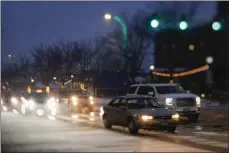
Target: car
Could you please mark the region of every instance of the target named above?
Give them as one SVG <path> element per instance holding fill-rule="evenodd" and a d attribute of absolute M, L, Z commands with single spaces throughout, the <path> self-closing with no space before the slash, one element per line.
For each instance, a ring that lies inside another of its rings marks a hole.
<path fill-rule="evenodd" d="M 58 100 L 53 97 L 51 97 L 46 93 L 30 93 L 32 94 L 28 94 L 26 97 L 22 97 L 22 102 L 23 102 L 21 106 L 21 112 L 25 115 L 34 114 L 39 116 L 50 115 L 55 116 L 57 112 L 57 110 Z"/>
<path fill-rule="evenodd" d="M 128 91 L 127 95 L 148 95 L 153 97 L 157 99 L 158 102 L 162 104 L 171 109 L 175 109 L 179 114 L 180 116 L 187 117 L 191 122 L 195 122 L 198 120 L 200 112 L 201 104 L 201 98 L 198 96 L 189 92 L 184 90 L 180 85 L 173 83 L 161 83 L 155 84 L 151 83 L 141 84 L 142 83 L 138 84 L 131 85 Z"/>
<path fill-rule="evenodd" d="M 91 96 L 87 94 L 82 92 L 82 90 L 77 89 L 73 89 L 69 90 L 63 90 L 59 91 L 59 99 L 61 104 L 64 104 L 64 103 L 68 105 L 68 113 L 73 113 L 71 114 L 78 113 L 89 114 L 89 113 L 94 111 L 95 107 L 94 104 L 94 100 L 93 96 Z M 65 107 L 63 105 L 61 106 Z"/>
<path fill-rule="evenodd" d="M 169 132 L 173 132 L 177 129 L 176 128 L 179 123 L 179 114 L 175 111 L 167 108 L 162 105 L 161 105 L 153 98 L 149 96 L 142 96 L 139 95 L 135 96 L 122 96 L 113 98 L 108 104 L 100 108 L 100 116 L 103 121 L 104 126 L 106 129 L 110 129 L 114 125 L 128 127 L 129 133 L 134 135 L 137 134 L 139 129 L 146 129 L 151 130 L 155 128 L 164 129 L 165 129 Z"/>

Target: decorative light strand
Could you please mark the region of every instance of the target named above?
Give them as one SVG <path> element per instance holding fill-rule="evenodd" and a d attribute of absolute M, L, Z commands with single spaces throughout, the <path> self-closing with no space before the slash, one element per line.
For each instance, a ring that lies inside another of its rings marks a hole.
<path fill-rule="evenodd" d="M 209 65 L 204 65 L 204 66 L 191 70 L 183 72 L 177 73 L 172 74 L 173 77 L 179 77 L 183 76 L 192 75 L 206 70 L 209 69 Z M 158 72 L 153 71 L 152 74 L 164 77 L 169 77 L 172 76 L 168 73 L 164 73 Z"/>

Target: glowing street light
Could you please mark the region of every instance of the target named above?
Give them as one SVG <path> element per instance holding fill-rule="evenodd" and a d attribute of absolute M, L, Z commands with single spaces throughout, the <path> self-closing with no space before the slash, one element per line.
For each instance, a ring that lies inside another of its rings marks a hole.
<path fill-rule="evenodd" d="M 155 67 L 154 65 L 150 65 L 149 69 L 152 71 L 156 68 Z"/>
<path fill-rule="evenodd" d="M 71 75 L 71 78 L 74 78 L 74 75 Z"/>
<path fill-rule="evenodd" d="M 208 64 L 212 64 L 214 60 L 213 57 L 210 56 L 206 58 L 207 65 Z"/>
<path fill-rule="evenodd" d="M 104 15 L 104 17 L 106 20 L 110 20 L 112 17 L 112 15 L 107 13 L 107 14 Z"/>
<path fill-rule="evenodd" d="M 34 79 L 31 79 L 32 84 L 34 81 Z"/>
<path fill-rule="evenodd" d="M 56 80 L 56 77 L 53 77 L 54 80 Z"/>

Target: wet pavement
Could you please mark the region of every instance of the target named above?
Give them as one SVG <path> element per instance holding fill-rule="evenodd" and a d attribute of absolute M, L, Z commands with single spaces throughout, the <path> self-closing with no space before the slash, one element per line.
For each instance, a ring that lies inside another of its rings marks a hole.
<path fill-rule="evenodd" d="M 125 151 L 132 152 L 197 152 L 209 152 L 208 148 L 204 149 L 199 149 L 202 147 L 197 147 L 186 144 L 180 142 L 170 141 L 157 137 L 156 134 L 153 136 L 145 136 L 144 132 L 136 136 L 132 136 L 120 128 L 115 128 L 112 130 L 106 130 L 94 124 L 93 120 L 87 120 L 78 118 L 74 120 L 74 123 L 70 122 L 65 122 L 52 118 L 43 118 L 35 116 L 23 116 L 19 114 L 15 114 L 11 112 L 2 112 L 2 123 L 1 127 L 2 131 L 2 151 L 15 152 L 29 152 L 27 151 L 36 152 L 34 151 L 42 152 L 46 152 L 50 151 L 57 152 L 91 152 L 89 151 L 98 152 L 121 152 Z M 160 134 L 164 134 L 162 131 Z M 174 137 L 177 135 L 173 134 Z M 177 138 L 172 138 L 175 140 Z"/>

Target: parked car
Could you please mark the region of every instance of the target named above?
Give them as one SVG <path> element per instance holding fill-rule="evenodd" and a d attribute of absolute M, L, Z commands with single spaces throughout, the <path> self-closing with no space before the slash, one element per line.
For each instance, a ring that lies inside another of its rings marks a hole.
<path fill-rule="evenodd" d="M 149 96 L 140 96 L 138 95 L 134 96 L 122 96 L 114 98 L 106 105 L 100 108 L 100 116 L 103 121 L 104 125 L 105 128 L 109 129 L 114 125 L 128 127 L 129 131 L 129 133 L 133 134 L 137 134 L 139 129 L 146 129 L 151 130 L 155 128 L 165 129 L 169 132 L 173 132 L 177 129 L 176 128 L 179 123 L 179 114 L 172 110 L 167 108 L 160 104 L 153 98 Z"/>
<path fill-rule="evenodd" d="M 168 83 L 164 84 L 154 84 L 148 83 L 146 84 L 139 84 L 131 85 L 128 91 L 128 95 L 148 95 L 152 97 L 156 98 L 159 103 L 164 105 L 169 108 L 174 109 L 178 112 L 180 116 L 184 116 L 188 118 L 190 121 L 195 122 L 198 120 L 200 112 L 201 102 L 201 98 L 198 96 L 189 92 L 185 91 L 180 85 L 176 84 L 172 84 Z"/>

